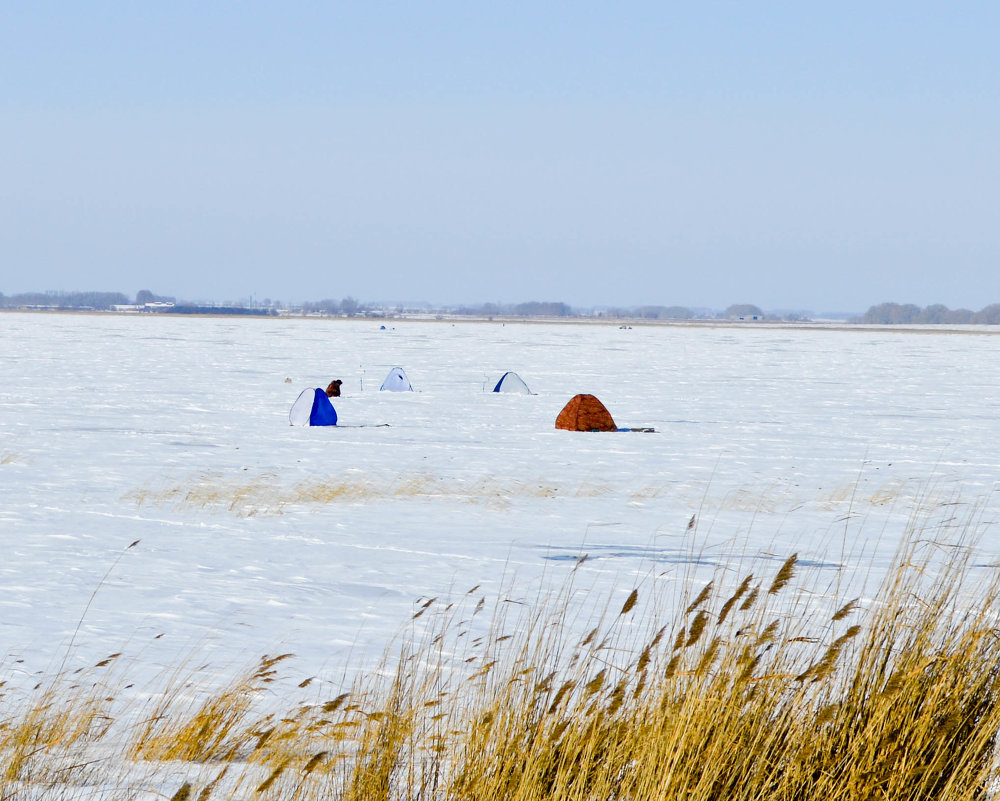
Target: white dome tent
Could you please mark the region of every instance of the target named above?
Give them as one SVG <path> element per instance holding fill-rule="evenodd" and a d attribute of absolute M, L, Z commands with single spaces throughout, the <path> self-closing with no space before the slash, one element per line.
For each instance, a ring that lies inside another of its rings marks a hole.
<path fill-rule="evenodd" d="M 520 376 L 514 372 L 508 370 L 500 379 L 494 387 L 493 392 L 502 393 L 523 394 L 528 395 L 533 394 Z"/>
<path fill-rule="evenodd" d="M 391 391 L 395 392 L 408 391 L 413 391 L 413 388 L 409 380 L 404 371 L 401 367 L 395 367 L 389 373 L 380 387 L 380 391 Z"/>

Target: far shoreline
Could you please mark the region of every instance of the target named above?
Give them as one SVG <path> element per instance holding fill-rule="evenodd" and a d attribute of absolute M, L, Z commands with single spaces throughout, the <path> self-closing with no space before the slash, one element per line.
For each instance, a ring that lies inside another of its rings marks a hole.
<path fill-rule="evenodd" d="M 240 314 L 203 312 L 175 313 L 162 311 L 150 312 L 83 309 L 48 309 L 2 308 L 0 314 L 106 316 L 140 319 L 177 318 L 270 321 L 305 320 L 331 323 L 354 322 L 369 322 L 383 325 L 393 322 L 500 324 L 613 326 L 620 329 L 638 327 L 750 330 L 759 329 L 778 330 L 869 332 L 989 336 L 1000 335 L 1000 327 L 986 324 L 950 324 L 946 323 L 894 324 L 852 323 L 840 320 L 825 321 L 821 320 L 786 321 L 778 320 L 664 319 L 580 316 L 526 317 L 495 315 L 491 316 L 438 313 L 398 313 L 388 316 L 301 314 Z"/>

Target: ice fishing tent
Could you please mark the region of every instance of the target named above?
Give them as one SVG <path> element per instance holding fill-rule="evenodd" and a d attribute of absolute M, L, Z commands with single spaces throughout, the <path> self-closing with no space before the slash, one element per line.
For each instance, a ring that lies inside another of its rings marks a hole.
<path fill-rule="evenodd" d="M 290 425 L 329 426 L 335 426 L 337 422 L 337 413 L 324 389 L 317 388 L 303 390 L 291 407 L 289 414 Z"/>
<path fill-rule="evenodd" d="M 413 391 L 412 385 L 401 367 L 395 367 L 390 372 L 380 387 L 380 391 Z"/>
<path fill-rule="evenodd" d="M 492 391 L 498 393 L 532 394 L 524 381 L 514 372 L 508 371 L 499 380 Z"/>
<path fill-rule="evenodd" d="M 595 396 L 587 394 L 578 394 L 569 401 L 558 415 L 555 425 L 557 429 L 576 431 L 616 431 L 617 427 L 606 407 Z"/>

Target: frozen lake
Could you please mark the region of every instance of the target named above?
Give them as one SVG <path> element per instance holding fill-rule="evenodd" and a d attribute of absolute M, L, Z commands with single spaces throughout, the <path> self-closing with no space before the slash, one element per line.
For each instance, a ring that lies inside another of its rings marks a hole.
<path fill-rule="evenodd" d="M 561 582 L 583 553 L 585 580 L 626 593 L 651 571 L 667 582 L 763 553 L 779 562 L 795 551 L 822 577 L 843 562 L 860 572 L 884 568 L 909 527 L 928 528 L 935 536 L 970 527 L 983 535 L 984 560 L 995 550 L 1000 449 L 1000 338 L 992 329 L 924 330 L 744 326 L 392 321 L 292 319 L 247 319 L 0 313 L 0 523 L 4 555 L 0 568 L 0 625 L 7 666 L 25 674 L 60 667 L 72 639 L 69 668 L 123 650 L 139 662 L 170 665 L 191 652 L 241 667 L 266 652 L 293 651 L 303 672 L 321 673 L 379 652 L 427 597 L 461 595 L 474 586 L 531 597 L 539 584 Z M 657 433 L 570 433 L 553 429 L 558 410 L 580 391 L 599 396 L 620 426 L 653 426 Z M 325 387 L 333 377 L 344 380 L 337 428 L 289 427 L 287 410 L 303 387 Z M 486 392 L 507 369 L 520 373 L 536 395 L 516 396 Z M 379 384 L 393 366 L 404 367 L 417 393 L 379 393 Z"/>

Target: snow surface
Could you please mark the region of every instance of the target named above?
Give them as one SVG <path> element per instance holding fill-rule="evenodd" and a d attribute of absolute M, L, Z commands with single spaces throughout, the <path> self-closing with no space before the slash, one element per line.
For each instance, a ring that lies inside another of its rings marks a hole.
<path fill-rule="evenodd" d="M 539 585 L 563 582 L 581 554 L 586 579 L 624 595 L 652 571 L 667 582 L 763 553 L 779 563 L 795 551 L 823 577 L 838 575 L 841 561 L 860 573 L 884 569 L 907 530 L 946 510 L 959 528 L 974 519 L 987 555 L 995 549 L 1000 430 L 1000 341 L 992 329 L 877 329 L 747 325 L 735 326 L 401 321 L 274 319 L 0 313 L 0 524 L 4 555 L 0 568 L 0 630 L 7 671 L 23 676 L 87 664 L 122 650 L 140 667 L 176 666 L 189 653 L 227 669 L 246 666 L 264 654 L 292 651 L 303 674 L 330 673 L 373 660 L 427 598 L 462 595 L 471 587 L 530 599 Z M 554 420 L 565 402 L 581 391 L 599 396 L 620 426 L 653 426 L 657 433 L 574 433 L 554 430 Z M 325 387 L 333 377 L 344 380 L 337 428 L 290 427 L 287 411 L 304 387 Z M 489 391 L 506 370 L 516 370 L 536 395 L 505 395 Z M 416 393 L 376 391 L 393 366 L 403 366 Z"/>

